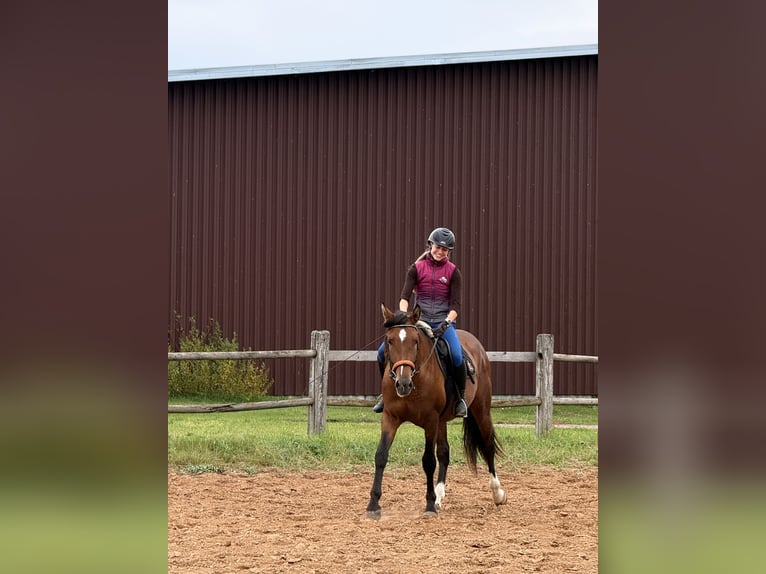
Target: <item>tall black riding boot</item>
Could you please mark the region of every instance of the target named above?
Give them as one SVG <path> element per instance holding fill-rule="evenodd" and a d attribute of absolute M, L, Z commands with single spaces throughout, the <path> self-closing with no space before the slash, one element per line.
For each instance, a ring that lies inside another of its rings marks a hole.
<path fill-rule="evenodd" d="M 454 414 L 457 417 L 467 417 L 467 406 L 464 399 L 465 395 L 465 389 L 467 373 L 466 372 L 466 365 L 465 361 L 461 366 L 453 369 L 453 378 L 459 394 L 459 396 L 455 403 Z"/>
<path fill-rule="evenodd" d="M 378 396 L 378 400 L 372 408 L 373 412 L 378 413 L 382 413 L 384 407 L 382 394 Z M 384 374 L 385 368 L 385 364 L 379 362 L 378 364 L 380 372 L 381 378 L 382 379 Z"/>

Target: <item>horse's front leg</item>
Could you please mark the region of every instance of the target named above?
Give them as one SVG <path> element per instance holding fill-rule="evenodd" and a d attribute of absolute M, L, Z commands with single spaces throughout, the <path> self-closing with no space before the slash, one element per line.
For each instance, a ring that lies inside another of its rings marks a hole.
<path fill-rule="evenodd" d="M 439 468 L 435 493 L 436 495 L 435 506 L 437 510 L 441 510 L 444 497 L 447 495 L 445 489 L 447 470 L 450 460 L 450 449 L 447 438 L 447 428 L 446 421 L 440 421 L 436 442 L 436 452 L 439 464 Z"/>
<path fill-rule="evenodd" d="M 438 426 L 438 422 L 425 428 L 425 442 L 424 453 L 422 459 L 422 466 L 426 476 L 427 493 L 426 494 L 426 506 L 425 515 L 428 516 L 436 515 L 437 511 L 436 503 L 436 496 L 434 486 L 434 474 L 436 467 L 436 458 L 434 452 L 435 442 Z"/>
<path fill-rule="evenodd" d="M 379 502 L 382 492 L 382 479 L 384 470 L 388 459 L 390 448 L 396 434 L 399 425 L 390 420 L 384 412 L 381 424 L 381 437 L 376 451 L 375 460 L 375 475 L 372 487 L 370 493 L 370 499 L 367 508 L 367 518 L 376 520 L 380 518 L 381 514 Z"/>

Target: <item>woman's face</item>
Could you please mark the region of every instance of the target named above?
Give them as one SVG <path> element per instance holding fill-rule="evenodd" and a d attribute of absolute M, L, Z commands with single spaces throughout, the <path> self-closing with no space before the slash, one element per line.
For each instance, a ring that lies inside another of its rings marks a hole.
<path fill-rule="evenodd" d="M 449 250 L 447 248 L 440 246 L 435 243 L 431 243 L 430 251 L 431 255 L 436 261 L 440 261 L 445 258 L 448 258 L 449 254 Z"/>

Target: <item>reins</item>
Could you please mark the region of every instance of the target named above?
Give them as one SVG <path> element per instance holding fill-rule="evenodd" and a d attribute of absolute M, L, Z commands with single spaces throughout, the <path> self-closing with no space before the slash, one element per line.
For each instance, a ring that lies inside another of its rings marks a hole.
<path fill-rule="evenodd" d="M 438 342 L 438 337 L 434 337 L 433 340 L 433 344 L 429 353 L 429 354 L 424 362 L 425 364 L 429 361 L 435 350 L 435 348 Z"/>

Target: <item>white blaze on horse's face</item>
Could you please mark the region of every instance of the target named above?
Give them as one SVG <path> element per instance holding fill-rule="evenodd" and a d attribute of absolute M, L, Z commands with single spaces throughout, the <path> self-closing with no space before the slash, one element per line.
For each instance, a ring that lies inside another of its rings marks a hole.
<path fill-rule="evenodd" d="M 403 344 L 407 336 L 406 329 L 402 328 L 399 333 L 399 337 Z"/>

